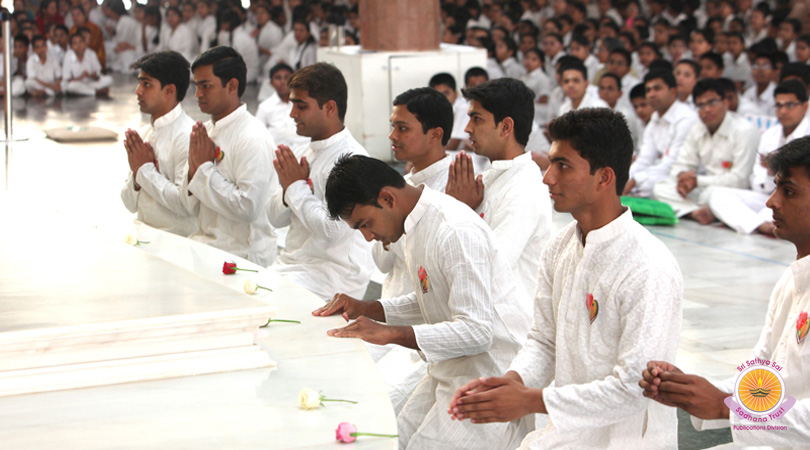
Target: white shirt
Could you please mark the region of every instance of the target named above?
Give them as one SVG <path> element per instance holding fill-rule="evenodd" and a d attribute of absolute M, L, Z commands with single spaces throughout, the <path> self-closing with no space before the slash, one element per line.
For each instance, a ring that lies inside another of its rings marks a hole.
<path fill-rule="evenodd" d="M 54 59 L 59 63 L 60 67 L 63 63 L 66 52 L 69 48 L 66 50 L 58 45 L 52 44 L 50 40 L 47 41 L 48 53 L 48 59 Z"/>
<path fill-rule="evenodd" d="M 483 202 L 476 211 L 493 230 L 499 251 L 509 262 L 516 279 L 525 293 L 522 297 L 525 301 L 528 309 L 536 289 L 538 268 L 542 251 L 551 234 L 551 222 L 552 208 L 548 188 L 542 181 L 543 174 L 528 152 L 510 160 L 492 161 L 492 167 L 483 174 L 484 192 Z"/>
<path fill-rule="evenodd" d="M 80 62 L 75 52 L 71 49 L 66 54 L 62 69 L 62 82 L 69 82 L 73 79 L 81 76 L 84 71 L 90 74 L 101 75 L 101 67 L 98 59 L 95 53 L 89 49 L 85 49 L 83 58 Z M 81 81 L 92 81 L 87 79 Z"/>
<path fill-rule="evenodd" d="M 506 77 L 521 79 L 526 73 L 524 66 L 518 62 L 518 61 L 515 57 L 511 57 L 500 63 Z"/>
<path fill-rule="evenodd" d="M 535 95 L 534 99 L 536 103 L 542 95 L 549 96 L 551 89 L 551 85 L 548 77 L 542 69 L 538 67 L 520 78 Z"/>
<path fill-rule="evenodd" d="M 381 242 L 374 242 L 372 249 L 372 255 L 377 268 L 382 272 L 388 274 L 382 285 L 381 298 L 389 298 L 398 297 L 413 292 L 413 289 L 403 257 L 401 246 L 398 242 L 390 243 L 388 252 L 384 249 Z M 419 172 L 412 172 L 405 175 L 406 182 L 416 186 L 423 184 L 436 192 L 444 192 L 447 184 L 449 167 L 452 160 L 451 156 L 446 157 L 432 164 Z"/>
<path fill-rule="evenodd" d="M 493 79 L 502 78 L 506 76 L 500 64 L 495 58 L 488 58 L 486 63 L 488 64 L 486 68 L 490 80 Z"/>
<path fill-rule="evenodd" d="M 731 426 L 731 432 L 734 444 L 750 446 L 766 446 L 778 448 L 806 448 L 810 435 L 807 425 L 810 421 L 810 379 L 807 375 L 808 367 L 810 363 L 810 338 L 806 337 L 802 342 L 798 342 L 797 333 L 797 323 L 801 312 L 810 313 L 810 257 L 805 257 L 792 263 L 779 280 L 771 293 L 765 323 L 757 343 L 751 353 L 751 359 L 757 358 L 778 363 L 782 368 L 779 372 L 783 379 L 783 394 L 797 399 L 795 404 L 788 412 L 772 423 L 764 424 L 744 421 L 731 412 L 729 421 L 723 420 L 706 421 L 692 417 L 692 422 L 697 430 Z M 729 393 L 733 392 L 736 377 L 715 383 L 720 390 Z M 771 425 L 787 429 L 767 430 L 766 426 L 756 430 L 734 429 L 741 425 Z"/>
<path fill-rule="evenodd" d="M 691 108 L 676 100 L 662 117 L 658 112 L 654 112 L 644 131 L 643 144 L 638 156 L 630 168 L 630 179 L 634 179 L 636 183 L 633 193 L 637 195 L 650 197 L 654 184 L 669 176 L 670 170 L 687 135 L 695 123 L 699 120 L 697 115 Z"/>
<path fill-rule="evenodd" d="M 341 292 L 357 298 L 362 298 L 373 270 L 370 244 L 365 241 L 361 234 L 352 229 L 343 221 L 330 219 L 325 203 L 325 187 L 330 172 L 341 155 L 350 154 L 368 156 L 367 152 L 352 136 L 347 127 L 333 136 L 293 149 L 297 158 L 306 157 L 309 164 L 312 188 L 303 179 L 290 184 L 284 192 L 279 188 L 269 201 L 267 213 L 271 223 L 277 227 L 289 226 L 285 247 L 280 253 L 275 269 L 282 274 L 325 299 L 331 298 L 335 294 Z"/>
<path fill-rule="evenodd" d="M 178 104 L 173 110 L 149 124 L 142 127 L 139 133 L 143 141 L 150 144 L 155 154 L 157 166 L 151 162 L 141 166 L 134 181 L 131 170 L 121 191 L 121 198 L 126 208 L 131 212 L 136 213 L 139 220 L 153 227 L 181 235 L 186 237 L 197 230 L 197 218 L 189 208 L 182 187 L 188 169 L 187 165 L 190 133 L 194 122 Z M 135 190 L 135 182 L 140 186 L 140 190 Z"/>
<path fill-rule="evenodd" d="M 256 81 L 260 70 L 259 63 L 259 53 L 257 43 L 248 33 L 243 27 L 239 27 L 230 32 L 224 31 L 217 33 L 218 45 L 223 46 L 231 46 L 242 56 L 247 68 L 246 83 L 252 83 Z"/>
<path fill-rule="evenodd" d="M 62 79 L 62 68 L 52 55 L 46 55 L 46 60 L 43 64 L 38 55 L 35 54 L 28 58 L 26 71 L 27 79 L 31 80 L 35 79 L 43 81 L 47 83 L 53 83 L 58 79 Z"/>
<path fill-rule="evenodd" d="M 470 208 L 450 197 L 424 187 L 419 201 L 405 220 L 404 233 L 399 240 L 413 291 L 406 296 L 381 300 L 387 323 L 393 325 L 412 325 L 421 357 L 429 364 L 426 378 L 430 383 L 422 382 L 401 411 L 400 417 L 424 417 L 423 424 L 434 420 L 450 422 L 446 410 L 454 391 L 463 384 L 476 377 L 502 374 L 524 340 L 530 324 L 530 313 L 518 302 L 515 282 L 489 228 Z M 501 437 L 482 426 L 466 422 L 449 428 L 438 436 L 431 433 L 411 437 L 410 448 L 495 448 Z M 489 429 L 506 430 L 506 424 L 499 424 Z M 436 385 L 436 390 L 425 391 L 424 386 Z"/>
<path fill-rule="evenodd" d="M 751 74 L 751 66 L 746 52 L 742 52 L 736 59 L 729 51 L 723 54 L 724 64 L 724 77 L 731 79 L 733 81 L 743 81 L 747 85 L 752 83 Z"/>
<path fill-rule="evenodd" d="M 743 96 L 752 102 L 758 109 L 761 115 L 775 116 L 775 102 L 774 93 L 776 86 L 775 82 L 770 82 L 766 89 L 759 95 L 757 95 L 757 86 L 754 84 L 744 91 Z"/>
<path fill-rule="evenodd" d="M 290 52 L 288 60 L 288 64 L 295 70 L 314 64 L 316 61 L 317 41 L 305 41 L 302 43 L 298 43 Z"/>
<path fill-rule="evenodd" d="M 120 17 L 115 26 L 115 35 L 113 39 L 115 48 L 119 43 L 124 42 L 137 47 L 138 40 L 141 35 L 139 31 L 142 26 L 131 16 L 127 14 L 120 16 Z"/>
<path fill-rule="evenodd" d="M 186 24 L 181 23 L 173 30 L 167 25 L 161 33 L 160 42 L 160 48 L 164 51 L 175 51 L 181 54 L 189 63 L 193 62 L 195 57 L 197 56 L 194 52 L 197 37 Z"/>
<path fill-rule="evenodd" d="M 590 89 L 586 89 L 586 92 L 577 108 L 574 109 L 572 99 L 566 96 L 565 99 L 559 109 L 559 117 L 573 110 L 588 108 L 609 108 L 608 104 Z"/>
<path fill-rule="evenodd" d="M 453 105 L 453 111 L 454 117 L 453 126 L 451 134 L 451 139 L 458 139 L 463 141 L 468 138 L 468 134 L 465 129 L 469 121 L 468 113 L 470 102 L 462 96 L 458 95 Z"/>
<path fill-rule="evenodd" d="M 200 38 L 200 45 L 199 52 L 203 52 L 211 47 L 211 42 L 216 36 L 216 18 L 210 14 L 201 20 L 197 29 L 199 40 Z"/>
<path fill-rule="evenodd" d="M 773 180 L 773 175 L 769 173 L 769 169 L 761 164 L 761 160 L 771 152 L 796 139 L 806 136 L 810 133 L 810 120 L 805 116 L 789 136 L 784 136 L 784 130 L 781 124 L 774 125 L 763 133 L 757 150 L 758 154 L 751 173 L 750 182 L 751 189 L 756 192 L 767 194 L 773 192 L 776 186 Z"/>
<path fill-rule="evenodd" d="M 286 145 L 292 148 L 299 145 L 306 144 L 310 141 L 310 138 L 298 135 L 296 129 L 294 120 L 289 116 L 293 106 L 292 102 L 283 102 L 278 94 L 274 91 L 270 97 L 259 104 L 256 114 L 256 118 L 264 124 L 273 136 L 276 143 L 280 145 Z"/>
<path fill-rule="evenodd" d="M 574 221 L 564 228 L 549 242 L 542 256 L 533 326 L 526 343 L 509 368 L 520 374 L 526 387 L 542 388 L 551 426 L 528 434 L 520 448 L 568 448 L 575 441 L 578 448 L 671 448 L 677 437 L 677 420 L 675 410 L 652 402 L 644 397 L 638 383 L 639 376 L 649 360 L 670 360 L 675 357 L 681 323 L 682 276 L 677 263 L 667 247 L 632 218 L 629 208 L 621 216 L 598 230 L 591 231 L 584 246 L 579 226 Z M 599 306 L 594 318 L 587 304 L 591 297 Z"/>
<path fill-rule="evenodd" d="M 269 197 L 278 189 L 277 175 L 272 164 L 272 156 L 276 146 L 272 137 L 263 125 L 247 111 L 246 105 L 242 105 L 218 122 L 208 121 L 205 125 L 209 136 L 225 155 L 217 163 L 206 162 L 199 166 L 192 180 L 187 183 L 186 190 L 194 195 L 187 199 L 193 205 L 199 207 L 198 220 L 199 230 L 189 237 L 264 266 L 272 264 L 276 254 L 276 236 L 266 216 L 265 206 Z"/>
<path fill-rule="evenodd" d="M 672 167 L 670 176 L 675 180 L 680 172 L 691 171 L 697 174 L 697 187 L 720 186 L 739 188 L 748 187 L 748 180 L 757 156 L 756 150 L 760 140 L 760 133 L 751 123 L 741 116 L 728 112 L 714 134 L 710 134 L 702 120 L 695 123 L 688 134 Z"/>

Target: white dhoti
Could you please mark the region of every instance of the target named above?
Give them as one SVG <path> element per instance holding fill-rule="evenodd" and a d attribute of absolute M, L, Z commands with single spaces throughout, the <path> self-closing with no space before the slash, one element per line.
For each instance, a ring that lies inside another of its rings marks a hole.
<path fill-rule="evenodd" d="M 88 80 L 64 82 L 62 83 L 64 93 L 86 96 L 91 96 L 96 95 L 96 91 L 102 89 L 110 87 L 112 84 L 112 77 L 108 75 L 100 75 L 97 80 Z"/>
<path fill-rule="evenodd" d="M 27 79 L 24 83 L 24 87 L 28 92 L 35 91 L 44 91 L 47 96 L 55 96 L 55 91 L 43 85 L 35 79 Z M 14 89 L 12 89 L 12 92 L 16 93 Z"/>
<path fill-rule="evenodd" d="M 20 97 L 26 93 L 26 86 L 25 82 L 23 78 L 19 76 L 14 76 L 11 81 L 11 97 Z"/>
<path fill-rule="evenodd" d="M 701 187 L 697 187 L 690 192 L 685 198 L 680 195 L 677 190 L 677 181 L 670 179 L 666 179 L 655 184 L 653 191 L 653 199 L 669 204 L 673 209 L 676 216 L 681 217 L 685 216 L 707 205 L 712 191 L 715 189 L 711 186 L 705 188 Z"/>
<path fill-rule="evenodd" d="M 772 212 L 766 205 L 769 194 L 743 189 L 715 187 L 709 197 L 708 204 L 713 214 L 722 222 L 739 233 L 749 234 L 755 231 L 759 226 L 772 220 Z"/>

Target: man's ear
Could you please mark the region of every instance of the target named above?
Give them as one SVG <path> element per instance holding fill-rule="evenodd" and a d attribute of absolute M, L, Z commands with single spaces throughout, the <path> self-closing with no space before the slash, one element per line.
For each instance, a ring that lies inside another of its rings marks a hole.
<path fill-rule="evenodd" d="M 239 81 L 235 78 L 231 78 L 226 84 L 226 89 L 229 93 L 236 92 L 238 93 Z"/>
<path fill-rule="evenodd" d="M 598 185 L 597 190 L 602 191 L 608 189 L 615 191 L 616 179 L 614 170 L 610 167 L 605 167 L 598 169 Z"/>
<path fill-rule="evenodd" d="M 501 129 L 501 133 L 503 136 L 507 136 L 511 134 L 514 135 L 514 120 L 510 117 L 506 116 L 498 125 Z"/>
<path fill-rule="evenodd" d="M 390 188 L 386 186 L 381 189 L 378 195 L 378 199 L 377 200 L 379 205 L 383 207 L 392 208 L 396 205 L 396 197 L 393 192 Z"/>
<path fill-rule="evenodd" d="M 444 133 L 443 129 L 440 127 L 434 127 L 436 128 L 429 129 L 427 133 L 428 134 L 430 138 L 434 139 L 439 142 L 442 142 L 443 137 Z"/>
<path fill-rule="evenodd" d="M 328 118 L 329 117 L 337 117 L 338 113 L 337 103 L 333 100 L 327 100 L 323 105 L 322 109 L 326 112 Z"/>

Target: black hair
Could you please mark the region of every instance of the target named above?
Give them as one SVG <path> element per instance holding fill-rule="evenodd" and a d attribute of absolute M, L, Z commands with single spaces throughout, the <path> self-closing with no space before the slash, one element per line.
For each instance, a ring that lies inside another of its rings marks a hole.
<path fill-rule="evenodd" d="M 776 63 L 775 56 L 771 53 L 757 53 L 751 61 L 752 65 L 757 59 L 767 59 L 772 69 L 775 69 Z"/>
<path fill-rule="evenodd" d="M 766 162 L 771 171 L 776 175 L 784 178 L 791 177 L 791 168 L 801 167 L 805 167 L 810 175 L 810 136 L 804 136 L 788 143 L 767 155 Z"/>
<path fill-rule="evenodd" d="M 738 32 L 729 31 L 724 33 L 724 35 L 728 38 L 736 38 L 740 40 L 744 45 L 745 43 L 745 39 L 742 33 Z"/>
<path fill-rule="evenodd" d="M 291 74 L 295 72 L 294 71 L 291 66 L 287 64 L 282 62 L 283 63 L 278 63 L 271 68 L 269 73 L 269 77 L 271 78 L 278 72 L 282 70 L 286 70 L 290 72 Z"/>
<path fill-rule="evenodd" d="M 588 39 L 584 34 L 575 34 L 577 33 L 573 34 L 569 43 L 569 48 L 571 44 L 575 42 L 582 46 L 587 48 L 589 49 L 591 48 L 591 44 Z"/>
<path fill-rule="evenodd" d="M 618 48 L 613 50 L 612 50 L 608 53 L 611 55 L 616 54 L 621 55 L 624 60 L 625 60 L 627 67 L 631 67 L 632 65 L 632 57 L 631 53 L 627 50 L 623 48 Z"/>
<path fill-rule="evenodd" d="M 710 61 L 722 71 L 725 67 L 723 57 L 717 53 L 711 51 L 701 55 L 699 59 L 702 60 L 706 59 Z"/>
<path fill-rule="evenodd" d="M 128 13 L 126 9 L 122 0 L 105 0 L 105 6 L 115 14 L 119 16 L 127 15 Z"/>
<path fill-rule="evenodd" d="M 640 98 L 646 98 L 646 91 L 644 83 L 639 83 L 632 88 L 629 95 L 631 102 L 633 99 Z"/>
<path fill-rule="evenodd" d="M 338 113 L 338 118 L 342 121 L 344 120 L 347 108 L 347 103 L 348 89 L 344 76 L 334 65 L 322 62 L 319 62 L 300 69 L 294 72 L 287 85 L 292 89 L 300 89 L 307 92 L 309 96 L 316 100 L 321 110 L 325 103 L 331 100 L 336 102 Z"/>
<path fill-rule="evenodd" d="M 514 39 L 510 38 L 512 37 L 507 36 L 506 38 L 501 41 L 506 46 L 509 51 L 510 49 L 512 53 L 513 54 L 509 57 L 517 59 L 518 48 L 517 44 Z"/>
<path fill-rule="evenodd" d="M 442 144 L 446 145 L 450 138 L 453 126 L 454 117 L 453 108 L 447 97 L 430 87 L 422 87 L 408 90 L 398 95 L 393 102 L 394 106 L 401 105 L 405 105 L 407 110 L 416 117 L 422 126 L 423 135 L 433 128 L 441 128 L 443 133 L 442 138 Z"/>
<path fill-rule="evenodd" d="M 217 46 L 209 49 L 198 56 L 191 65 L 192 72 L 199 67 L 204 66 L 212 65 L 213 74 L 220 79 L 222 86 L 223 86 L 232 79 L 236 79 L 238 84 L 238 95 L 241 99 L 246 87 L 246 78 L 247 70 L 246 65 L 242 57 L 235 49 L 225 46 Z"/>
<path fill-rule="evenodd" d="M 524 52 L 524 59 L 526 54 L 533 53 L 538 57 L 542 65 L 544 65 L 545 58 L 545 54 L 544 53 L 541 49 L 534 47 L 529 49 Z"/>
<path fill-rule="evenodd" d="M 581 157 L 589 162 L 591 175 L 601 168 L 610 167 L 615 173 L 617 195 L 621 195 L 628 180 L 634 147 L 628 126 L 623 115 L 607 108 L 585 108 L 571 111 L 551 121 L 547 129 L 553 141 L 566 141 L 579 153 Z"/>
<path fill-rule="evenodd" d="M 377 200 L 381 189 L 388 186 L 400 189 L 404 187 L 406 183 L 401 174 L 387 164 L 379 160 L 361 155 L 344 154 L 340 156 L 331 170 L 326 183 L 325 194 L 328 211 L 331 219 L 348 218 L 356 205 L 369 205 L 381 208 Z"/>
<path fill-rule="evenodd" d="M 684 64 L 689 66 L 693 69 L 696 78 L 699 78 L 701 73 L 701 68 L 700 64 L 693 60 L 689 59 L 682 59 L 674 66 L 676 67 Z"/>
<path fill-rule="evenodd" d="M 649 71 L 663 70 L 664 71 L 673 72 L 674 69 L 671 63 L 667 60 L 663 58 L 658 58 L 650 63 L 649 68 L 648 66 Z"/>
<path fill-rule="evenodd" d="M 173 51 L 163 51 L 146 55 L 142 57 L 130 66 L 131 69 L 140 70 L 159 81 L 162 88 L 168 85 L 174 85 L 176 92 L 176 101 L 181 102 L 184 98 L 189 86 L 190 73 L 188 61 L 180 53 Z"/>
<path fill-rule="evenodd" d="M 483 76 L 486 80 L 490 80 L 487 72 L 485 69 L 475 66 L 477 67 L 472 67 L 466 71 L 464 76 L 465 84 L 466 86 L 468 83 L 470 78 L 475 77 Z"/>
<path fill-rule="evenodd" d="M 652 50 L 656 55 L 658 60 L 659 59 L 663 57 L 663 56 L 660 50 L 657 45 L 652 42 L 643 42 L 639 45 L 638 49 L 644 48 L 648 48 Z"/>
<path fill-rule="evenodd" d="M 667 45 L 671 45 L 674 42 L 679 40 L 685 43 L 685 44 L 688 43 L 688 38 L 682 34 L 676 34 L 669 37 Z"/>
<path fill-rule="evenodd" d="M 618 75 L 615 74 L 610 72 L 604 72 L 599 79 L 599 83 L 601 80 L 606 78 L 610 78 L 614 79 L 617 85 L 618 90 L 622 92 L 622 84 L 621 80 Z"/>
<path fill-rule="evenodd" d="M 39 41 L 45 41 L 47 44 L 47 39 L 45 36 L 38 34 L 37 34 L 31 39 L 31 43 L 32 45 Z"/>
<path fill-rule="evenodd" d="M 584 15 L 587 15 L 586 5 L 583 2 L 575 0 L 573 1 L 569 1 L 568 3 L 569 7 L 571 7 L 579 11 Z"/>
<path fill-rule="evenodd" d="M 789 80 L 779 84 L 774 91 L 774 99 L 777 95 L 784 94 L 791 94 L 795 95 L 798 100 L 802 103 L 807 102 L 808 96 L 806 87 L 802 83 L 797 80 Z"/>
<path fill-rule="evenodd" d="M 662 80 L 666 84 L 668 88 L 677 88 L 677 83 L 673 74 L 672 71 L 652 70 L 644 76 L 644 82 L 645 86 L 649 82 L 658 79 Z"/>
<path fill-rule="evenodd" d="M 699 80 L 694 87 L 692 93 L 694 99 L 708 92 L 713 91 L 719 95 L 721 99 L 725 98 L 725 88 L 722 82 L 717 79 L 706 78 L 708 79 Z"/>
<path fill-rule="evenodd" d="M 723 77 L 715 79 L 723 86 L 725 92 L 728 93 L 732 92 L 733 93 L 737 96 L 737 88 L 735 83 L 731 79 L 724 77 Z"/>
<path fill-rule="evenodd" d="M 434 88 L 439 85 L 446 85 L 450 87 L 454 92 L 457 88 L 455 78 L 450 74 L 446 72 L 444 72 L 433 75 L 429 81 L 428 86 Z"/>
<path fill-rule="evenodd" d="M 527 144 L 534 117 L 534 99 L 535 95 L 522 81 L 509 78 L 500 78 L 494 80 L 490 80 L 471 88 L 462 89 L 463 96 L 470 101 L 478 101 L 485 110 L 493 114 L 494 120 L 496 126 L 507 117 L 511 117 L 514 123 L 514 135 L 517 142 L 523 146 Z"/>
<path fill-rule="evenodd" d="M 805 86 L 810 85 L 810 67 L 806 64 L 798 62 L 791 62 L 793 63 L 788 63 L 783 66 L 780 72 L 779 82 L 782 82 L 786 77 L 795 76 L 801 79 Z"/>
<path fill-rule="evenodd" d="M 802 26 L 801 21 L 795 18 L 787 18 L 789 19 L 785 19 L 782 23 L 786 23 L 790 24 L 793 29 L 795 35 L 796 34 L 800 34 L 802 29 Z"/>
<path fill-rule="evenodd" d="M 560 65 L 558 69 L 557 68 L 557 72 L 561 77 L 564 72 L 570 70 L 574 70 L 579 71 L 582 75 L 584 80 L 588 81 L 587 69 L 583 62 L 577 58 L 574 57 L 574 60 L 567 61 L 560 61 Z"/>
<path fill-rule="evenodd" d="M 26 48 L 30 45 L 30 41 L 28 37 L 24 34 L 22 33 L 18 33 L 18 34 L 14 36 L 14 42 L 20 42 L 24 44 Z"/>

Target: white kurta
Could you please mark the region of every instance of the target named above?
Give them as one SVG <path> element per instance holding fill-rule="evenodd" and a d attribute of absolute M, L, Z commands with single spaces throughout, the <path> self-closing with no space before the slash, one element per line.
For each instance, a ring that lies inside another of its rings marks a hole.
<path fill-rule="evenodd" d="M 180 23 L 173 31 L 168 25 L 161 31 L 160 44 L 160 50 L 165 51 L 174 51 L 179 53 L 191 64 L 197 55 L 194 52 L 197 46 L 197 38 L 190 28 L 185 23 Z"/>
<path fill-rule="evenodd" d="M 268 129 L 273 136 L 276 143 L 280 145 L 286 145 L 292 148 L 301 145 L 306 144 L 310 142 L 310 138 L 298 135 L 296 131 L 295 121 L 290 116 L 293 104 L 290 102 L 284 103 L 276 92 L 273 92 L 272 96 L 260 103 L 257 109 L 256 118 L 262 122 Z"/>
<path fill-rule="evenodd" d="M 516 284 L 490 230 L 470 208 L 450 197 L 425 187 L 417 204 L 405 220 L 404 234 L 399 241 L 414 292 L 402 297 L 381 300 L 387 322 L 392 325 L 412 325 L 420 353 L 429 366 L 428 372 L 397 416 L 401 448 L 420 449 L 492 449 L 511 439 L 517 423 L 473 424 L 468 421 L 453 421 L 446 411 L 455 390 L 473 378 L 503 373 L 524 340 L 529 327 L 529 315 L 516 300 Z"/>
<path fill-rule="evenodd" d="M 451 139 L 459 139 L 463 141 L 467 139 L 468 135 L 466 131 L 464 131 L 469 121 L 468 113 L 470 102 L 461 95 L 458 95 L 453 105 L 453 111 L 454 117 L 453 126 L 451 134 Z"/>
<path fill-rule="evenodd" d="M 53 90 L 42 85 L 38 80 L 48 83 L 53 83 L 62 78 L 62 68 L 55 58 L 46 54 L 46 61 L 43 63 L 38 55 L 34 54 L 28 60 L 26 64 L 28 69 L 26 70 L 27 78 L 25 84 L 28 91 L 35 90 L 44 90 L 50 97 L 56 93 Z"/>
<path fill-rule="evenodd" d="M 731 424 L 731 432 L 734 444 L 741 446 L 772 446 L 776 448 L 807 448 L 810 436 L 810 379 L 807 375 L 810 364 L 810 338 L 806 337 L 799 343 L 797 337 L 797 323 L 801 313 L 810 313 L 810 257 L 805 257 L 792 263 L 776 284 L 771 294 L 765 324 L 758 341 L 751 353 L 751 359 L 757 358 L 778 363 L 782 368 L 779 372 L 784 381 L 783 390 L 784 394 L 795 398 L 797 402 L 789 411 L 777 420 L 766 425 L 785 426 L 787 430 L 754 430 L 734 429 L 734 426 L 747 425 L 765 425 L 743 420 L 731 412 L 729 420 L 705 421 L 692 416 L 692 422 L 697 430 L 727 427 Z M 736 377 L 715 384 L 721 390 L 730 394 L 734 388 Z"/>
<path fill-rule="evenodd" d="M 743 96 L 753 103 L 757 108 L 760 115 L 771 116 L 775 116 L 775 101 L 774 94 L 776 87 L 776 83 L 770 82 L 766 89 L 761 94 L 757 95 L 757 86 L 754 84 L 744 91 Z"/>
<path fill-rule="evenodd" d="M 88 96 L 95 95 L 97 90 L 111 86 L 113 81 L 111 76 L 101 74 L 102 69 L 96 54 L 88 49 L 85 49 L 81 62 L 73 50 L 69 50 L 65 57 L 62 69 L 62 88 L 65 93 Z M 85 72 L 98 75 L 96 80 L 90 79 L 72 80 L 81 76 Z"/>
<path fill-rule="evenodd" d="M 184 186 L 193 196 L 187 198 L 191 205 L 199 208 L 198 219 L 199 230 L 190 236 L 190 238 L 224 250 L 263 266 L 270 266 L 273 262 L 277 251 L 275 233 L 267 218 L 265 207 L 269 198 L 278 188 L 277 176 L 272 163 L 272 156 L 276 146 L 268 131 L 247 110 L 243 103 L 239 108 L 217 122 L 209 121 L 205 124 L 209 136 L 225 155 L 218 163 L 206 162 L 199 166 L 194 178 Z"/>
<path fill-rule="evenodd" d="M 135 179 L 131 170 L 121 191 L 122 202 L 129 211 L 137 214 L 138 219 L 150 226 L 180 235 L 187 236 L 197 230 L 197 217 L 189 208 L 182 186 L 188 173 L 187 165 L 190 133 L 194 122 L 178 104 L 173 110 L 149 124 L 142 127 L 139 133 L 143 141 L 149 143 L 154 151 L 157 163 L 148 163 L 141 166 Z M 135 190 L 135 182 L 140 186 L 140 190 Z"/>
<path fill-rule="evenodd" d="M 573 110 L 589 108 L 609 108 L 608 104 L 598 96 L 599 95 L 588 88 L 577 109 L 573 107 L 572 101 L 567 95 L 559 109 L 558 116 L 561 116 Z"/>
<path fill-rule="evenodd" d="M 506 77 L 517 79 L 521 79 L 526 73 L 524 66 L 514 57 L 508 57 L 505 61 L 501 62 L 501 67 Z"/>
<path fill-rule="evenodd" d="M 224 31 L 217 34 L 218 45 L 232 47 L 242 56 L 247 68 L 246 83 L 252 83 L 256 82 L 260 70 L 259 61 L 259 52 L 257 43 L 243 27 L 238 27 L 230 33 Z"/>
<path fill-rule="evenodd" d="M 105 48 L 109 66 L 113 70 L 119 72 L 131 72 L 130 65 L 135 62 L 142 54 L 134 49 L 127 50 L 119 53 L 115 51 L 115 47 L 121 42 L 125 42 L 138 48 L 141 36 L 141 24 L 135 19 L 129 15 L 123 15 L 118 20 L 115 27 L 115 35 L 107 48 Z"/>
<path fill-rule="evenodd" d="M 637 379 L 649 360 L 671 360 L 675 357 L 681 323 L 682 276 L 677 263 L 667 247 L 635 221 L 629 209 L 603 228 L 589 232 L 584 247 L 577 222 L 570 223 L 548 244 L 542 256 L 533 326 L 526 343 L 509 368 L 519 374 L 527 387 L 542 388 L 549 421 L 547 429 L 534 431 L 523 441 L 521 448 L 543 449 L 554 448 L 669 449 L 677 445 L 677 422 L 675 410 L 643 398 Z M 598 312 L 593 320 L 588 305 L 589 297 L 598 303 Z"/>
<path fill-rule="evenodd" d="M 381 242 L 374 242 L 372 249 L 372 256 L 378 269 L 387 275 L 382 285 L 381 298 L 391 298 L 409 294 L 413 289 L 401 251 L 400 245 L 395 242 L 389 244 L 389 251 L 385 250 Z M 449 156 L 436 162 L 419 172 L 412 172 L 404 176 L 407 182 L 416 186 L 423 184 L 435 191 L 444 192 L 447 184 L 449 167 L 452 160 Z"/>
<path fill-rule="evenodd" d="M 645 129 L 642 147 L 637 158 L 630 168 L 630 179 L 635 180 L 636 185 L 630 194 L 641 197 L 650 197 L 656 183 L 668 177 L 673 163 L 677 158 L 680 149 L 693 125 L 699 120 L 697 115 L 693 110 L 683 103 L 675 101 L 662 117 L 655 111 Z"/>
<path fill-rule="evenodd" d="M 200 42 L 199 49 L 200 53 L 201 53 L 207 50 L 211 47 L 211 42 L 216 36 L 216 19 L 213 15 L 209 15 L 202 19 L 201 19 L 197 29 L 199 42 Z"/>
<path fill-rule="evenodd" d="M 284 33 L 281 27 L 271 20 L 269 20 L 261 29 L 257 38 L 257 44 L 260 49 L 268 50 L 272 51 L 277 46 L 281 43 L 284 37 Z M 260 53 L 260 67 L 264 67 L 270 57 Z M 265 80 L 267 76 L 266 72 L 259 75 L 259 80 Z"/>
<path fill-rule="evenodd" d="M 746 234 L 753 233 L 761 224 L 772 221 L 772 211 L 765 205 L 768 198 L 775 188 L 773 177 L 762 163 L 762 159 L 769 153 L 794 140 L 810 134 L 810 120 L 805 116 L 789 136 L 785 136 L 781 124 L 774 125 L 763 133 L 759 144 L 756 158 L 749 181 L 751 189 L 721 188 L 712 189 L 708 202 L 710 208 L 715 216 L 725 224 L 739 233 Z"/>
<path fill-rule="evenodd" d="M 695 123 L 686 138 L 671 169 L 670 177 L 657 183 L 654 188 L 654 198 L 671 205 L 679 218 L 707 205 L 711 187 L 718 186 L 737 188 L 745 188 L 757 158 L 757 149 L 760 139 L 759 131 L 747 120 L 735 114 L 727 113 L 714 134 L 710 134 L 702 120 Z M 677 191 L 677 178 L 680 172 L 693 171 L 697 176 L 697 186 L 684 199 Z"/>
<path fill-rule="evenodd" d="M 492 168 L 483 174 L 484 192 L 483 202 L 476 211 L 492 229 L 500 252 L 510 264 L 513 273 L 523 292 L 520 299 L 525 305 L 527 311 L 531 311 L 531 303 L 536 291 L 538 269 L 543 248 L 551 236 L 552 207 L 548 187 L 542 182 L 543 174 L 528 152 L 511 160 L 493 161 Z"/>
<path fill-rule="evenodd" d="M 267 214 L 273 226 L 278 228 L 289 226 L 285 247 L 279 254 L 275 269 L 286 277 L 325 299 L 331 298 L 335 293 L 345 293 L 356 298 L 363 297 L 373 270 L 370 244 L 364 240 L 361 233 L 356 233 L 344 221 L 330 219 L 325 203 L 325 187 L 330 172 L 341 155 L 350 154 L 368 156 L 367 152 L 352 136 L 347 127 L 327 139 L 312 142 L 308 145 L 293 149 L 297 159 L 306 156 L 310 169 L 311 189 L 306 181 L 300 180 L 289 185 L 285 192 L 279 188 L 273 195 L 268 203 Z"/>

